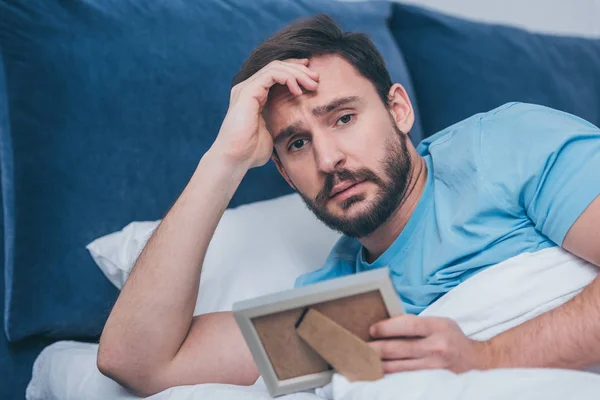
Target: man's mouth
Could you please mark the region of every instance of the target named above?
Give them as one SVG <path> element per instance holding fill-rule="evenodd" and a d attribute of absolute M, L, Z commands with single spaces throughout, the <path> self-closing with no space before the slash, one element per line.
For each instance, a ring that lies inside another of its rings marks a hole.
<path fill-rule="evenodd" d="M 340 193 L 344 192 L 344 191 L 349 189 L 354 186 L 363 182 L 365 181 L 363 180 L 358 180 L 360 181 L 348 182 L 344 182 L 340 183 L 333 187 L 333 188 L 330 193 L 330 198 L 333 198 Z"/>

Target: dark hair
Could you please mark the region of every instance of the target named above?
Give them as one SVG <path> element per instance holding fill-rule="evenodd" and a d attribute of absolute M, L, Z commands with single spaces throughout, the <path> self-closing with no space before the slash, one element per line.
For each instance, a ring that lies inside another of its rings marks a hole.
<path fill-rule="evenodd" d="M 383 58 L 366 34 L 351 32 L 343 32 L 330 17 L 324 14 L 319 14 L 313 17 L 299 21 L 286 27 L 264 42 L 252 51 L 239 71 L 233 79 L 232 86 L 246 80 L 272 61 L 293 58 L 310 58 L 316 56 L 335 54 L 342 57 L 357 69 L 360 74 L 372 82 L 384 104 L 388 105 L 388 93 L 392 83 Z"/>

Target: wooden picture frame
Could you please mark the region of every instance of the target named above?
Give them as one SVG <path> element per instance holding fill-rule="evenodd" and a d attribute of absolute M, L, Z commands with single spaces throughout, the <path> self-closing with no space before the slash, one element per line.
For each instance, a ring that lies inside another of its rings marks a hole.
<path fill-rule="evenodd" d="M 391 282 L 388 268 L 381 268 L 371 271 L 363 272 L 310 285 L 235 303 L 233 307 L 233 314 L 272 397 L 322 386 L 330 382 L 333 371 L 326 361 L 301 339 L 295 330 L 309 308 L 316 310 L 365 341 L 369 340 L 368 328 L 372 324 L 383 319 L 403 314 L 404 310 L 400 299 Z"/>

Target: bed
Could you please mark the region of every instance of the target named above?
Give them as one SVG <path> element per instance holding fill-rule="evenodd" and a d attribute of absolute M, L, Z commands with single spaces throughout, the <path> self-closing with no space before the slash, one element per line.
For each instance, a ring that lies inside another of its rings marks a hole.
<path fill-rule="evenodd" d="M 485 340 L 559 305 L 573 297 L 597 276 L 598 268 L 556 247 L 533 253 L 525 253 L 491 267 L 463 283 L 426 309 L 421 315 L 450 317 L 458 322 L 465 334 L 474 339 Z M 446 399 L 450 400 L 487 399 L 596 399 L 600 388 L 600 366 L 584 371 L 553 369 L 503 369 L 456 374 L 445 370 L 432 370 L 390 374 L 375 382 L 349 382 L 341 375 L 335 374 L 331 383 L 322 388 L 283 396 L 282 399 L 392 399 L 401 394 L 404 400 Z M 138 398 L 99 372 L 96 366 L 97 344 L 62 341 L 45 348 L 34 364 L 32 379 L 27 389 L 27 400 L 58 399 L 134 399 Z M 218 384 L 205 384 L 170 388 L 149 398 L 156 400 L 211 399 L 235 398 L 243 400 L 271 398 L 261 378 L 254 385 L 248 387 Z"/>
<path fill-rule="evenodd" d="M 331 384 L 323 388 L 278 397 L 283 400 L 313 400 L 330 399 L 339 400 L 362 399 L 397 399 L 400 395 L 403 400 L 469 400 L 492 399 L 529 400 L 533 399 L 560 400 L 575 398 L 583 400 L 596 399 L 600 384 L 600 376 L 589 373 L 564 370 L 542 369 L 513 369 L 469 373 L 457 375 L 445 370 L 423 371 L 389 375 L 377 382 L 367 383 L 350 383 L 339 375 L 335 375 Z M 32 381 L 27 389 L 27 400 L 132 400 L 141 398 L 128 392 L 113 381 L 100 374 L 95 365 L 97 344 L 60 341 L 44 349 L 34 364 Z M 255 384 L 247 387 L 221 384 L 205 384 L 171 388 L 147 398 L 153 400 L 220 400 L 225 399 L 248 400 L 267 400 L 272 399 L 260 377 Z"/>
<path fill-rule="evenodd" d="M 415 104 L 416 120 L 410 139 L 415 143 L 431 134 L 477 112 L 486 111 L 510 101 L 535 102 L 572 113 L 600 125 L 600 42 L 582 37 L 561 37 L 455 18 L 432 10 L 389 1 L 343 3 L 332 0 L 197 0 L 168 1 L 32 0 L 26 1 L 0 0 L 0 161 L 2 192 L 0 297 L 3 332 L 0 338 L 0 398 L 23 398 L 26 386 L 41 388 L 36 396 L 85 398 L 88 381 L 74 378 L 80 367 L 72 359 L 64 370 L 44 368 L 55 363 L 54 346 L 40 355 L 41 350 L 57 341 L 76 340 L 89 343 L 76 349 L 91 349 L 101 332 L 127 270 L 99 268 L 86 246 L 101 236 L 120 230 L 132 221 L 158 221 L 173 203 L 203 154 L 212 144 L 228 105 L 230 80 L 249 51 L 267 36 L 296 18 L 326 11 L 345 28 L 368 33 L 384 57 L 393 80 L 404 85 Z M 307 239 L 308 253 L 292 248 L 265 263 L 266 271 L 278 262 L 289 266 L 287 275 L 262 274 L 270 290 L 290 288 L 297 274 L 320 266 L 336 236 L 316 234 L 311 219 L 310 226 L 296 231 L 296 236 L 272 237 L 277 241 Z M 545 2 L 544 9 L 577 10 L 577 14 L 551 13 L 557 18 L 540 18 L 539 5 L 513 0 L 496 6 L 519 19 L 528 17 L 533 29 L 564 23 L 562 33 L 585 33 L 574 28 L 597 28 L 593 6 L 565 6 L 563 1 Z M 245 214 L 241 207 L 284 197 L 292 192 L 272 163 L 250 171 L 230 203 L 231 214 Z M 261 281 L 245 292 L 242 283 L 203 289 L 205 298 L 197 304 L 196 312 L 208 312 L 230 304 L 236 291 L 249 298 L 266 283 Z M 413 0 L 479 19 L 485 4 L 473 1 Z M 257 236 L 251 225 L 228 230 L 234 239 Z M 283 219 L 292 224 L 303 224 L 306 214 L 298 212 Z M 261 225 L 274 215 L 260 211 Z M 50 382 L 51 378 L 63 383 L 68 394 Z M 579 24 L 579 15 L 589 16 L 589 24 Z M 61 357 L 76 353 L 61 347 Z M 257 254 L 257 248 L 245 247 L 246 254 Z M 32 366 L 37 356 L 38 363 L 32 378 Z M 501 49 L 507 57 L 493 57 Z"/>

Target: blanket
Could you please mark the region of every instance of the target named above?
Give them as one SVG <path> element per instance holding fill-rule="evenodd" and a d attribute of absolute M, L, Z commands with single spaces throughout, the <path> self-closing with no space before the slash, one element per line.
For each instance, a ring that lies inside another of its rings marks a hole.
<path fill-rule="evenodd" d="M 464 282 L 427 308 L 421 315 L 450 317 L 455 320 L 467 336 L 479 340 L 485 340 L 564 303 L 577 294 L 596 277 L 599 269 L 557 247 L 533 253 L 525 253 L 489 268 Z M 279 397 L 283 400 L 307 400 L 330 399 L 338 400 L 371 399 L 435 400 L 494 399 L 597 399 L 600 392 L 600 376 L 592 371 L 600 371 L 599 366 L 586 372 L 554 369 L 504 369 L 485 371 L 474 371 L 458 374 L 443 370 L 431 370 L 390 374 L 375 382 L 349 382 L 339 374 L 334 375 L 331 383 L 322 388 Z M 101 375 L 96 367 L 97 345 L 72 342 L 57 342 L 44 350 L 35 362 L 32 379 L 27 389 L 27 400 L 56 399 L 139 399 L 111 380 Z M 226 399 L 231 398 L 246 400 L 271 399 L 261 378 L 253 386 L 245 387 L 232 385 L 206 384 L 171 388 L 148 398 L 154 400 Z"/>

